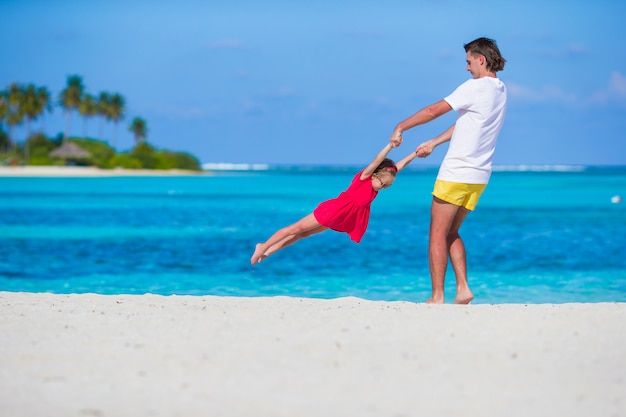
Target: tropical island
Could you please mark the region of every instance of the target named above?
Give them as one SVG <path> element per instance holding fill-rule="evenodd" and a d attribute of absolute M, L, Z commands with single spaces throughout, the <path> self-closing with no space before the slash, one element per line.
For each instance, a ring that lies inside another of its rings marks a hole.
<path fill-rule="evenodd" d="M 11 166 L 85 166 L 107 169 L 121 168 L 138 170 L 142 169 L 155 170 L 180 170 L 201 171 L 201 166 L 197 158 L 189 153 L 160 149 L 147 142 L 148 123 L 141 117 L 133 117 L 127 129 L 134 134 L 135 142 L 133 148 L 126 152 L 119 152 L 103 138 L 102 130 L 103 124 L 107 122 L 115 124 L 111 143 L 115 144 L 119 124 L 125 115 L 125 99 L 120 93 L 102 92 L 95 96 L 86 92 L 81 77 L 76 74 L 67 77 L 67 84 L 54 102 L 48 89 L 31 84 L 25 85 L 14 82 L 8 86 L 6 90 L 0 90 L 0 165 Z M 65 113 L 66 121 L 65 131 L 52 138 L 45 135 L 42 126 L 39 130 L 33 131 L 32 124 L 40 119 L 45 123 L 45 114 L 53 111 L 55 105 L 61 107 Z M 69 137 L 72 121 L 72 115 L 77 112 L 82 117 L 83 125 L 83 137 Z M 88 122 L 95 117 L 98 121 L 99 133 L 96 139 L 87 135 Z M 26 137 L 21 141 L 14 136 L 15 128 L 22 125 L 26 126 Z"/>

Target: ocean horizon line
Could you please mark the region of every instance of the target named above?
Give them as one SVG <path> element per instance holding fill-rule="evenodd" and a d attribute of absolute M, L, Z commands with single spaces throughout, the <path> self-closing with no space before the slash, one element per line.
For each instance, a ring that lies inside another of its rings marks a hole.
<path fill-rule="evenodd" d="M 239 163 L 217 162 L 201 163 L 202 171 L 313 171 L 322 170 L 327 171 L 342 170 L 340 171 L 357 169 L 361 165 L 353 164 L 280 164 L 258 163 Z M 592 165 L 570 164 L 502 164 L 493 166 L 493 172 L 584 172 L 592 170 L 626 170 L 626 165 Z M 418 166 L 410 166 L 405 169 L 412 171 L 430 171 L 438 169 L 439 165 L 420 165 Z"/>

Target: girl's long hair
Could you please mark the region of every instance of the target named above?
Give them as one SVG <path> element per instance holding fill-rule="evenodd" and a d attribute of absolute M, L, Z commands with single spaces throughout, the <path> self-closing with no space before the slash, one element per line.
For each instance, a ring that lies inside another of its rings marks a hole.
<path fill-rule="evenodd" d="M 374 174 L 378 173 L 384 170 L 388 171 L 387 172 L 395 177 L 398 171 L 394 161 L 388 158 L 385 158 L 374 171 Z"/>

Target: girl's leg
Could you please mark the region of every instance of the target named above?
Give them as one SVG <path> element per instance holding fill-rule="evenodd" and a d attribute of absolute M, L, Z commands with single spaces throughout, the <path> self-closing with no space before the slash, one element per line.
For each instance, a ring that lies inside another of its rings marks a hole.
<path fill-rule="evenodd" d="M 319 225 L 319 226 L 311 230 L 294 235 L 290 235 L 286 237 L 282 240 L 276 243 L 266 250 L 261 257 L 258 262 L 260 262 L 272 254 L 296 242 L 301 239 L 308 237 L 314 234 L 320 233 L 328 229 L 326 227 Z"/>
<path fill-rule="evenodd" d="M 264 257 L 270 256 L 266 252 L 276 244 L 284 240 L 286 242 L 293 238 L 297 235 L 309 232 L 322 226 L 317 221 L 312 213 L 293 224 L 279 230 L 272 235 L 266 242 L 257 244 L 253 255 L 251 259 L 251 264 L 257 263 Z M 273 253 L 286 245 L 281 245 L 270 253 Z"/>

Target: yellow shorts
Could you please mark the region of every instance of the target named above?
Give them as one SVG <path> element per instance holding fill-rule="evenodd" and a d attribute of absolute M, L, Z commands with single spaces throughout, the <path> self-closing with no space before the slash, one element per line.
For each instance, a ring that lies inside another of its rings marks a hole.
<path fill-rule="evenodd" d="M 435 197 L 449 203 L 463 207 L 469 210 L 474 210 L 482 193 L 486 187 L 486 184 L 468 184 L 436 180 L 432 194 Z"/>

